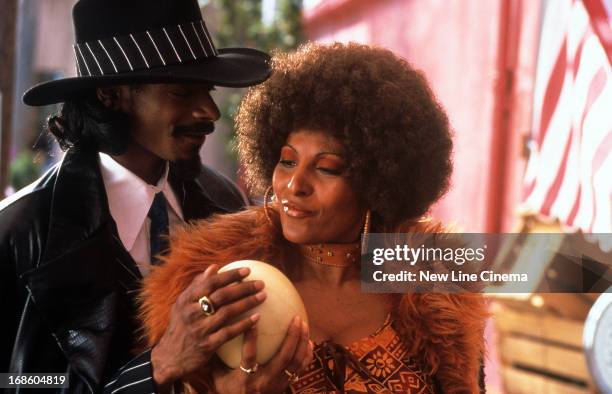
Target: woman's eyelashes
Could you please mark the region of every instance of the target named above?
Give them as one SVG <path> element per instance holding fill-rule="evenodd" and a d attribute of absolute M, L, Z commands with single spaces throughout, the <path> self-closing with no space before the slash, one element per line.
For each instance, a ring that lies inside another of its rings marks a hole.
<path fill-rule="evenodd" d="M 319 166 L 315 168 L 319 171 L 329 175 L 341 175 L 343 172 L 343 170 L 334 168 L 324 167 Z"/>
<path fill-rule="evenodd" d="M 315 170 L 327 175 L 339 175 L 343 174 L 344 170 L 344 166 L 339 166 L 327 164 L 322 164 L 316 163 L 313 167 Z M 279 163 L 282 167 L 289 168 L 294 168 L 298 163 L 294 160 L 280 158 Z"/>
<path fill-rule="evenodd" d="M 339 156 L 326 154 L 319 157 L 316 163 L 316 168 L 317 170 L 329 175 L 341 175 L 345 172 L 346 166 L 343 159 Z"/>
<path fill-rule="evenodd" d="M 294 167 L 296 163 L 294 162 L 296 161 L 285 159 L 280 159 L 279 162 L 280 165 L 284 167 L 291 168 L 289 167 Z"/>

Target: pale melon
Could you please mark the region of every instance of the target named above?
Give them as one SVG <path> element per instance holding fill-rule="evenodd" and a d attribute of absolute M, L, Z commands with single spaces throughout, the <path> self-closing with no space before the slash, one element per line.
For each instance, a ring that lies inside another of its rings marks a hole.
<path fill-rule="evenodd" d="M 281 271 L 269 264 L 254 260 L 241 260 L 230 263 L 221 268 L 219 272 L 242 267 L 248 267 L 252 271 L 244 280 L 261 280 L 265 283 L 266 299 L 262 304 L 248 312 L 248 314 L 260 312 L 260 319 L 257 324 L 258 329 L 257 350 L 257 362 L 261 365 L 269 361 L 277 352 L 286 336 L 287 330 L 294 316 L 298 315 L 304 321 L 308 321 L 305 307 L 298 292 L 291 282 Z M 232 368 L 238 368 L 240 364 L 243 340 L 242 334 L 223 345 L 217 350 L 217 354 L 224 363 Z"/>

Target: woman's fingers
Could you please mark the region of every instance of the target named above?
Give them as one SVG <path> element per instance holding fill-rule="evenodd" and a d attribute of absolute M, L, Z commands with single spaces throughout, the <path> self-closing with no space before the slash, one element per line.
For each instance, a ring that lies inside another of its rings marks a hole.
<path fill-rule="evenodd" d="M 261 366 L 257 366 L 257 371 L 249 374 L 249 370 L 256 368 L 257 354 L 257 326 L 255 325 L 244 331 L 244 340 L 242 348 L 241 363 L 242 370 L 238 369 L 229 372 L 225 367 L 212 369 L 216 387 L 222 387 L 231 392 L 237 391 L 250 392 L 284 392 L 293 381 L 293 377 L 306 367 L 312 358 L 312 347 L 309 337 L 307 324 L 296 316 L 289 325 L 285 338 L 278 352 L 269 362 Z M 216 333 L 210 336 L 217 342 L 226 341 L 227 337 L 222 338 Z"/>
<path fill-rule="evenodd" d="M 313 350 L 311 341 L 309 339 L 309 333 L 307 324 L 303 321 L 302 334 L 300 340 L 297 346 L 296 350 L 292 359 L 288 364 L 286 368 L 289 372 L 293 373 L 297 373 L 305 368 L 309 365 L 312 360 L 313 354 Z"/>
<path fill-rule="evenodd" d="M 292 380 L 291 374 L 296 377 L 299 373 L 299 372 L 308 366 L 312 360 L 312 346 L 309 337 L 308 328 L 306 323 L 302 321 L 301 334 L 299 340 L 292 358 L 287 363 L 284 368 L 285 374 L 290 381 Z"/>
<path fill-rule="evenodd" d="M 303 335 L 303 327 L 301 318 L 297 315 L 290 324 L 285 338 L 278 352 L 269 363 L 269 368 L 277 373 L 284 374 L 284 368 L 285 370 L 292 359 L 293 359 L 300 340 Z M 293 370 L 288 372 L 294 372 Z"/>
<path fill-rule="evenodd" d="M 253 369 L 257 368 L 257 327 L 258 326 L 254 325 L 244 333 L 244 339 L 242 348 L 241 367 L 248 369 Z"/>

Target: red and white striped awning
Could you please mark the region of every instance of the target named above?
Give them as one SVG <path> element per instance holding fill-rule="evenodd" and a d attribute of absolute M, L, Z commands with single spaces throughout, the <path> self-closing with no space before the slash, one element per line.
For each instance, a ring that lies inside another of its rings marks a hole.
<path fill-rule="evenodd" d="M 523 213 L 534 213 L 559 220 L 565 225 L 595 233 L 612 233 L 612 88 L 611 53 L 612 31 L 609 5 L 602 0 L 548 0 L 543 22 L 539 51 L 534 100 L 532 136 L 530 144 L 530 154 L 525 177 L 522 209 Z"/>

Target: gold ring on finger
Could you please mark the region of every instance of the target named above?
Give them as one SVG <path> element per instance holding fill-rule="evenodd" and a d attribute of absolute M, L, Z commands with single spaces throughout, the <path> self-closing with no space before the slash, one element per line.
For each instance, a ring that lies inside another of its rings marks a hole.
<path fill-rule="evenodd" d="M 299 378 L 299 374 L 296 372 L 297 373 L 293 373 L 286 369 L 284 369 L 284 373 L 288 376 L 290 382 L 293 383 L 297 382 Z"/>
<path fill-rule="evenodd" d="M 241 365 L 243 364 L 240 364 L 240 369 L 244 372 L 250 375 L 253 374 L 255 374 L 259 366 L 256 362 L 255 365 L 251 368 L 246 368 Z"/>
<path fill-rule="evenodd" d="M 209 316 L 214 314 L 216 310 L 213 304 L 210 299 L 206 296 L 201 296 L 203 297 L 199 298 L 198 302 L 203 312 L 206 316 Z"/>

